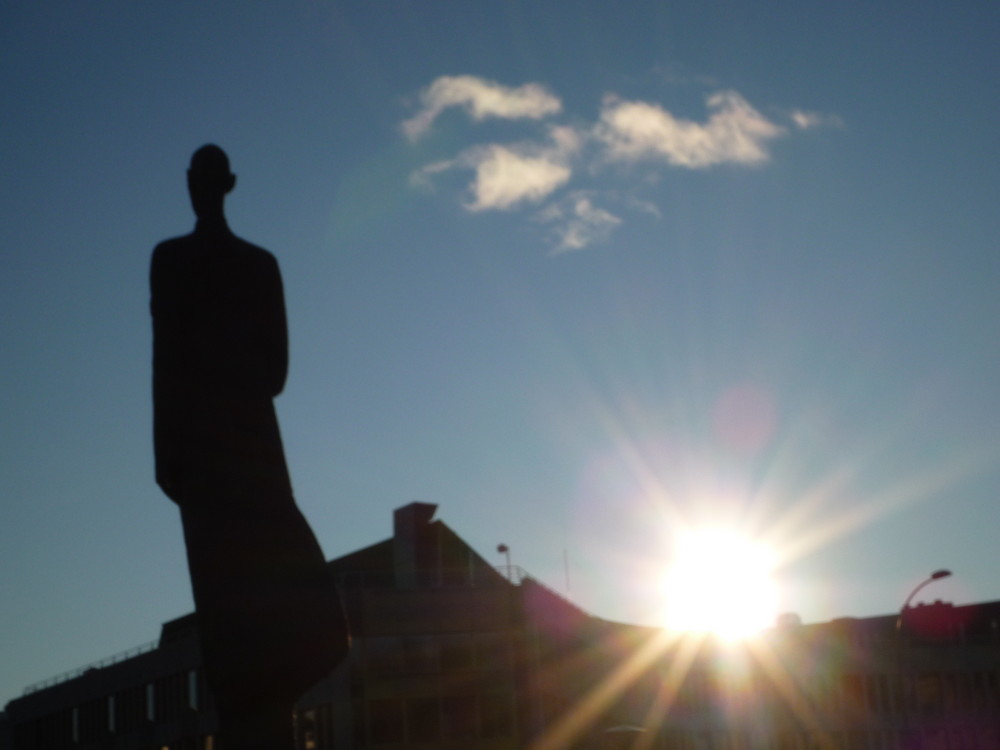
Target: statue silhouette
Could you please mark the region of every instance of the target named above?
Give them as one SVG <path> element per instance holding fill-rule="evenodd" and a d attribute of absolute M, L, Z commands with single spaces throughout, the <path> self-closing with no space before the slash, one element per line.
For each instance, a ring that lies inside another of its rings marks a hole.
<path fill-rule="evenodd" d="M 157 484 L 180 508 L 207 679 L 215 699 L 219 720 L 219 750 L 293 749 L 292 713 L 295 701 L 307 688 L 331 671 L 347 652 L 348 638 L 344 616 L 319 545 L 294 500 L 272 399 L 282 391 L 287 373 L 287 333 L 282 284 L 277 262 L 269 252 L 237 238 L 229 229 L 224 216 L 224 197 L 236 186 L 227 155 L 218 146 L 206 145 L 194 152 L 188 174 L 188 187 L 197 222 L 193 233 L 161 243 L 154 250 L 151 267 L 151 308 L 153 324 L 154 442 Z"/>

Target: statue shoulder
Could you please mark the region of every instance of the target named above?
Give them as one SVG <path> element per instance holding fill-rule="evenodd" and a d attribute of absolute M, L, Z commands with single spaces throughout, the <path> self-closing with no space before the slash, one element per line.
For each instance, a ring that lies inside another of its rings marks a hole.
<path fill-rule="evenodd" d="M 240 255 L 249 261 L 252 266 L 262 270 L 266 269 L 273 271 L 278 271 L 278 263 L 276 258 L 271 252 L 264 248 L 235 236 L 234 238 L 236 249 Z"/>
<path fill-rule="evenodd" d="M 265 258 L 275 260 L 274 255 L 269 251 L 267 249 L 238 237 L 233 237 L 242 251 L 261 259 Z"/>
<path fill-rule="evenodd" d="M 183 255 L 192 250 L 195 243 L 193 233 L 164 240 L 155 246 L 152 254 L 153 262 L 163 261 Z"/>

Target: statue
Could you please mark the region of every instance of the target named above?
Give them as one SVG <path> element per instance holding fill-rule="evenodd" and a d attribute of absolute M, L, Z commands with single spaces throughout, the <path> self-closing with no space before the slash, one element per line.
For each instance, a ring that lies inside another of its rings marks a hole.
<path fill-rule="evenodd" d="M 272 399 L 282 391 L 287 373 L 287 332 L 281 275 L 274 256 L 233 235 L 224 218 L 224 199 L 237 182 L 223 150 L 208 144 L 194 152 L 188 173 L 188 187 L 197 222 L 193 233 L 160 243 L 153 252 L 150 277 L 153 330 L 154 443 L 157 484 L 180 508 L 207 679 L 215 699 L 219 720 L 218 750 L 293 749 L 292 713 L 295 701 L 310 686 L 329 673 L 347 655 L 348 635 L 342 608 L 319 545 L 295 503 Z"/>

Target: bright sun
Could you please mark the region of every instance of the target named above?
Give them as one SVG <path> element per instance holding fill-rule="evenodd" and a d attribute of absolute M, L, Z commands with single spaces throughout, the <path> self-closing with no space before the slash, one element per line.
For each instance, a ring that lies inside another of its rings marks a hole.
<path fill-rule="evenodd" d="M 777 588 L 771 575 L 776 561 L 774 552 L 766 545 L 734 530 L 715 528 L 703 528 L 684 532 L 678 536 L 672 561 L 666 576 L 665 600 L 666 604 L 665 625 L 671 630 L 713 633 L 726 639 L 738 639 L 752 635 L 773 624 L 777 615 Z"/>

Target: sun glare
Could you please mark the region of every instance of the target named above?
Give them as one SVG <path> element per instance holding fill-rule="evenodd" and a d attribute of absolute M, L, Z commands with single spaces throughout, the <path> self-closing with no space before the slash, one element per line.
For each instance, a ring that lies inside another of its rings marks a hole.
<path fill-rule="evenodd" d="M 674 555 L 666 575 L 665 606 L 665 625 L 669 630 L 711 633 L 729 640 L 748 637 L 773 624 L 777 615 L 777 588 L 772 576 L 776 556 L 768 546 L 734 530 L 714 528 L 688 530 L 677 538 Z"/>

